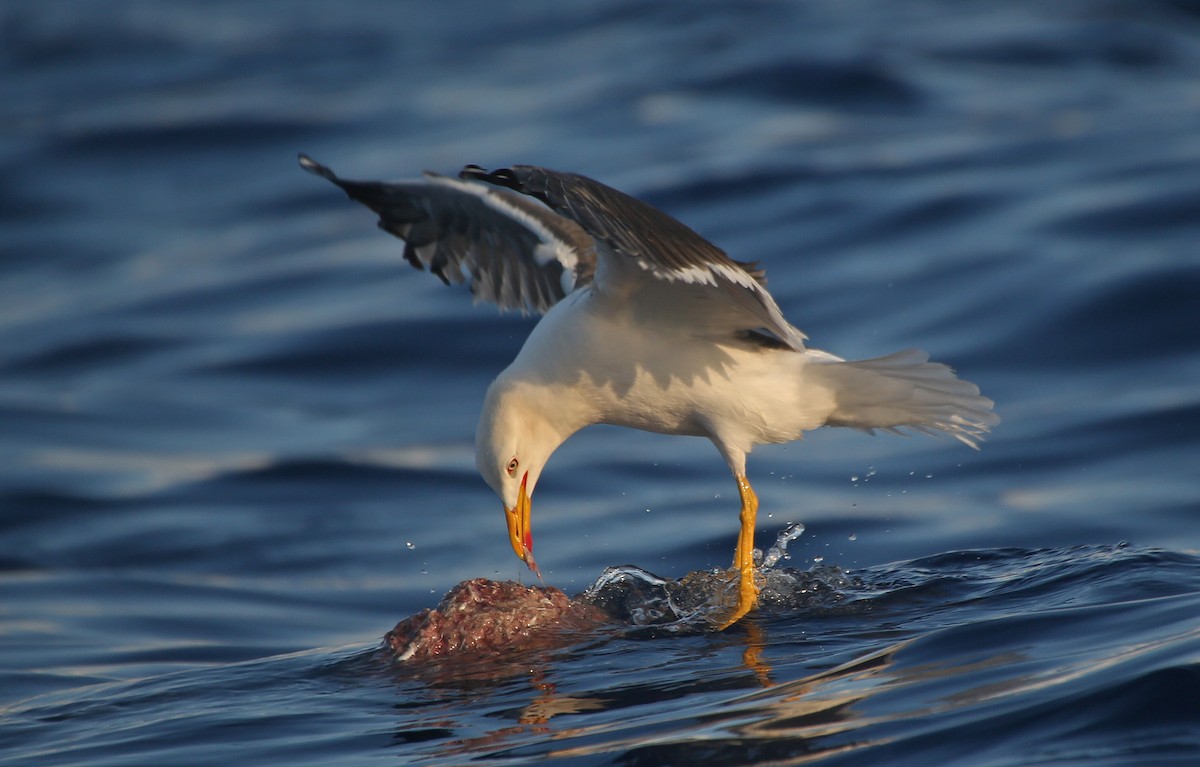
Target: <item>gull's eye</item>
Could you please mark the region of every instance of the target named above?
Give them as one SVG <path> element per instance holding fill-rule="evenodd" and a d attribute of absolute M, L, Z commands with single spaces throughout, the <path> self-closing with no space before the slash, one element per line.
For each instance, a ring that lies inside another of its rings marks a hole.
<path fill-rule="evenodd" d="M 508 475 L 515 477 L 519 464 L 518 458 L 512 457 L 508 463 L 506 468 Z"/>

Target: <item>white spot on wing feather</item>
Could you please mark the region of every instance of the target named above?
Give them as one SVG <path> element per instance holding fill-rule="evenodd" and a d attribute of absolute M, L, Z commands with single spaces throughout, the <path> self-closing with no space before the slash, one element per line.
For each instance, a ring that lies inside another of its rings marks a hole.
<path fill-rule="evenodd" d="M 639 260 L 639 264 L 644 270 L 649 271 L 668 281 L 716 286 L 718 276 L 730 282 L 752 290 L 758 291 L 761 287 L 753 277 L 739 267 L 730 267 L 724 264 L 709 262 L 698 263 L 679 269 L 666 269 L 643 260 Z"/>
<path fill-rule="evenodd" d="M 756 291 L 761 290 L 761 286 L 756 279 L 742 268 L 735 266 L 731 266 L 724 264 L 710 263 L 708 267 L 722 276 L 737 284 L 751 289 Z"/>

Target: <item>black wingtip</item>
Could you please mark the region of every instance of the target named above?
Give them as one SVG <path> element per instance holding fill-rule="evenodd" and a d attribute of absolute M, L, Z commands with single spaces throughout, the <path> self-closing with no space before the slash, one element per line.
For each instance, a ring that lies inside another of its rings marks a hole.
<path fill-rule="evenodd" d="M 301 152 L 298 156 L 298 161 L 301 168 L 308 172 L 322 177 L 336 184 L 339 180 L 335 174 L 327 167 L 315 161 L 311 157 Z"/>

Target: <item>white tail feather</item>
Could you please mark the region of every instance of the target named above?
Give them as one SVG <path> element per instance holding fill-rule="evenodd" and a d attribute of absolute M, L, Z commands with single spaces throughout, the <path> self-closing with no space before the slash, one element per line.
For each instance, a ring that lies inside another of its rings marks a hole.
<path fill-rule="evenodd" d="M 816 364 L 809 369 L 810 374 L 828 380 L 836 396 L 836 408 L 827 421 L 828 425 L 853 427 L 872 432 L 877 429 L 900 433 L 902 428 L 929 434 L 945 434 L 974 448 L 1000 419 L 992 410 L 994 401 L 980 395 L 977 385 L 957 378 L 952 369 L 942 363 L 932 363 L 924 351 L 910 349 L 882 357 L 857 361 L 841 361 Z"/>

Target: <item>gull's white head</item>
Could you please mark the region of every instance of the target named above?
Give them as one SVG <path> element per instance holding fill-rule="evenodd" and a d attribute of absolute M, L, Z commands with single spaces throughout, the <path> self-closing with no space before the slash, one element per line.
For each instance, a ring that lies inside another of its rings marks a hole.
<path fill-rule="evenodd" d="M 511 545 L 514 551 L 540 578 L 540 574 L 532 553 L 533 546 L 530 521 L 531 497 L 546 461 L 565 438 L 552 428 L 538 406 L 517 387 L 499 378 L 489 389 L 485 398 L 476 434 L 476 463 L 480 474 L 502 501 Z"/>

